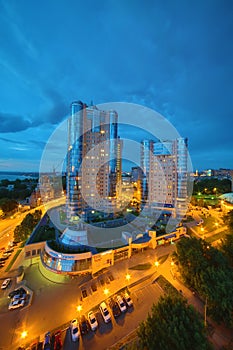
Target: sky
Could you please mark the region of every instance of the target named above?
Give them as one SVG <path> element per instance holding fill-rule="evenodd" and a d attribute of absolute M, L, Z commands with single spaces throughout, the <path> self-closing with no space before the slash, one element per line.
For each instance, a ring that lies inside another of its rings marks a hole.
<path fill-rule="evenodd" d="M 69 115 L 71 101 L 81 100 L 87 103 L 101 104 L 109 102 L 120 102 L 140 104 L 158 112 L 173 125 L 181 136 L 188 137 L 189 150 L 194 169 L 202 169 L 233 168 L 233 133 L 233 1 L 227 0 L 168 1 L 110 0 L 91 1 L 67 0 L 0 0 L 0 79 L 1 83 L 0 104 L 0 171 L 38 171 L 42 152 L 50 136 Z M 123 138 L 131 130 L 122 130 Z"/>

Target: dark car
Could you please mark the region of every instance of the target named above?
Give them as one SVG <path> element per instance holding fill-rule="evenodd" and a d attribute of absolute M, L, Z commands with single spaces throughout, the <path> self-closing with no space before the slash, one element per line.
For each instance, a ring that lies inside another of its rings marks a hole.
<path fill-rule="evenodd" d="M 58 350 L 62 349 L 62 343 L 61 336 L 61 332 L 60 330 L 56 332 L 55 335 L 54 347 L 53 348 L 54 350 Z"/>
<path fill-rule="evenodd" d="M 112 299 L 110 299 L 109 306 L 111 307 L 112 311 L 113 314 L 115 318 L 119 316 L 120 316 L 121 312 L 121 311 L 117 303 Z"/>
<path fill-rule="evenodd" d="M 37 345 L 37 350 L 43 350 L 43 342 L 39 342 Z"/>
<path fill-rule="evenodd" d="M 21 287 L 21 288 L 16 289 L 10 292 L 8 295 L 9 298 L 12 298 L 16 295 L 20 295 L 18 296 L 23 297 L 26 293 L 25 289 Z"/>
<path fill-rule="evenodd" d="M 89 324 L 85 316 L 83 315 L 81 318 L 80 324 L 80 328 L 81 334 L 87 334 L 89 331 Z"/>
<path fill-rule="evenodd" d="M 1 257 L 0 260 L 0 262 L 2 262 L 6 261 L 9 257 L 10 256 L 4 256 L 6 257 Z"/>
<path fill-rule="evenodd" d="M 50 332 L 47 332 L 45 335 L 44 346 L 44 350 L 51 350 L 51 341 Z"/>

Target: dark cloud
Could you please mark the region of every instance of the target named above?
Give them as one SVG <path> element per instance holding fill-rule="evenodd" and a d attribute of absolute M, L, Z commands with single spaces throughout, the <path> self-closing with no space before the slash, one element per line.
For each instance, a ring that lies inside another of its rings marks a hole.
<path fill-rule="evenodd" d="M 8 143 L 14 143 L 15 145 L 15 143 L 23 145 L 27 144 L 23 141 L 15 140 L 14 140 L 2 137 L 0 137 L 0 141 L 1 140 Z"/>
<path fill-rule="evenodd" d="M 1 131 L 2 133 L 17 132 L 25 130 L 31 127 L 31 125 L 32 125 L 30 121 L 21 116 L 14 115 L 0 112 L 0 119 Z"/>

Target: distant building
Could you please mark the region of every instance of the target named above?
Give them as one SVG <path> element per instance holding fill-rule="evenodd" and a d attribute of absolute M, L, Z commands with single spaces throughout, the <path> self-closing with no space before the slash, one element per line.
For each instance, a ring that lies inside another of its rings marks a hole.
<path fill-rule="evenodd" d="M 132 167 L 131 174 L 131 182 L 137 182 L 139 180 L 141 181 L 143 178 L 143 169 L 142 171 L 141 167 Z"/>

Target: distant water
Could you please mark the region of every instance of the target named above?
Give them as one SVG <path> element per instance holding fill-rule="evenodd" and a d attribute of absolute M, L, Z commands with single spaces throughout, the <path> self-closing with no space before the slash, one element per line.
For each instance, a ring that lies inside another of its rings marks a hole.
<path fill-rule="evenodd" d="M 28 172 L 30 173 L 14 172 L 0 172 L 0 181 L 4 179 L 8 179 L 10 181 L 15 181 L 16 179 L 23 180 L 27 178 L 31 178 L 32 179 L 37 178 L 39 177 L 38 173 L 34 173 Z"/>

